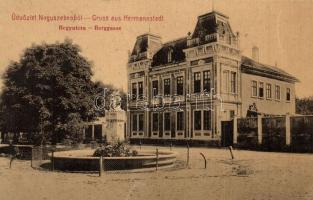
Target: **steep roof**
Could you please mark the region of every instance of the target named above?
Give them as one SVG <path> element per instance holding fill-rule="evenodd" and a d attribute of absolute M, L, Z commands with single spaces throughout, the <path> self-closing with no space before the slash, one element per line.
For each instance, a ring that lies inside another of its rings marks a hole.
<path fill-rule="evenodd" d="M 177 63 L 185 61 L 185 53 L 184 55 L 183 49 L 187 48 L 187 38 L 185 37 L 183 37 L 163 44 L 162 48 L 161 48 L 157 51 L 153 57 L 152 66 L 152 67 L 156 66 L 169 64 L 173 63 Z M 168 55 L 169 51 L 172 51 L 172 57 L 171 62 L 168 62 Z"/>
<path fill-rule="evenodd" d="M 146 37 L 139 36 L 138 35 L 137 40 L 134 47 L 132 52 L 131 55 L 136 55 L 140 53 L 146 52 L 148 47 L 148 38 Z"/>
<path fill-rule="evenodd" d="M 291 82 L 299 82 L 299 80 L 295 77 L 281 69 L 277 67 L 264 64 L 258 62 L 248 57 L 244 56 L 242 56 L 241 61 L 241 72 L 244 73 L 259 75 L 267 77 L 272 78 L 279 80 Z"/>

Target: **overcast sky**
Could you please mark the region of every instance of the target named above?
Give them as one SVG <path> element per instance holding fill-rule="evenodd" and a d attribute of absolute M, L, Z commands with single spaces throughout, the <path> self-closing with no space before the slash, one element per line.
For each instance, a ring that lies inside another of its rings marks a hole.
<path fill-rule="evenodd" d="M 212 11 L 212 0 L 103 0 L 85 1 L 75 0 L 63 2 L 63 0 L 33 1 L 10 1 L 0 0 L 0 74 L 4 71 L 11 60 L 18 60 L 24 49 L 34 43 L 62 41 L 67 37 L 81 46 L 83 55 L 93 62 L 94 78 L 105 83 L 111 83 L 119 88 L 127 88 L 126 66 L 128 54 L 128 50 L 132 49 L 137 36 L 143 33 L 150 31 L 161 36 L 163 42 L 185 36 L 195 28 L 197 16 Z M 313 11 L 313 0 L 215 0 L 214 9 L 229 16 L 231 25 L 234 32 L 240 32 L 241 38 L 241 50 L 244 55 L 251 56 L 251 48 L 255 45 L 260 48 L 260 61 L 267 64 L 276 65 L 295 76 L 302 82 L 297 84 L 296 89 L 297 96 L 303 97 L 313 95 Z M 89 18 L 93 15 L 106 16 L 121 16 L 126 15 L 137 16 L 164 15 L 164 22 L 95 22 L 87 19 L 82 22 L 52 22 L 48 23 L 37 21 L 30 22 L 12 21 L 10 16 L 13 12 L 20 15 L 25 14 L 64 15 L 79 14 Z M 87 26 L 100 25 L 121 26 L 123 30 L 114 32 L 80 31 L 67 32 L 58 30 L 58 25 L 82 25 Z"/>

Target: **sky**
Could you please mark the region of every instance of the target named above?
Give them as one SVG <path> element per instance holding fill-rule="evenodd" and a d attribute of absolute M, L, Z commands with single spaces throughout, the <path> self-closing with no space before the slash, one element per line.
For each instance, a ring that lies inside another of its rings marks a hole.
<path fill-rule="evenodd" d="M 10 1 L 0 0 L 0 74 L 4 72 L 10 61 L 18 61 L 25 48 L 29 47 L 33 44 L 61 42 L 66 38 L 70 38 L 82 48 L 82 55 L 93 63 L 94 79 L 127 90 L 127 67 L 128 51 L 132 50 L 137 36 L 149 31 L 162 37 L 163 42 L 186 36 L 189 31 L 193 32 L 198 16 L 211 11 L 212 7 L 217 11 L 221 12 L 228 16 L 233 32 L 240 32 L 240 47 L 243 55 L 250 56 L 252 47 L 257 46 L 260 50 L 260 62 L 277 66 L 298 78 L 301 82 L 296 84 L 296 95 L 300 97 L 313 96 L 313 11 L 313 0 L 215 0 L 213 4 L 211 0 L 91 0 L 87 1 L 81 0 L 52 0 L 42 1 L 36 0 Z M 83 16 L 84 21 L 75 22 L 15 21 L 11 19 L 12 13 L 20 15 L 71 15 L 75 14 Z M 103 16 L 163 16 L 164 20 L 160 22 L 132 22 L 92 21 L 92 15 Z M 122 30 L 109 32 L 92 30 L 84 31 L 59 31 L 59 25 L 68 26 L 76 25 L 89 27 L 100 26 L 120 26 Z"/>

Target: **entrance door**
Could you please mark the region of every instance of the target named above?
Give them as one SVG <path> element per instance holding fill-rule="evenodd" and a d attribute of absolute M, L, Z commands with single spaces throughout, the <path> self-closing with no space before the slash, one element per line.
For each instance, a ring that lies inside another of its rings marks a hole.
<path fill-rule="evenodd" d="M 221 140 L 222 146 L 229 146 L 233 145 L 233 121 L 223 121 L 221 122 L 222 130 Z"/>

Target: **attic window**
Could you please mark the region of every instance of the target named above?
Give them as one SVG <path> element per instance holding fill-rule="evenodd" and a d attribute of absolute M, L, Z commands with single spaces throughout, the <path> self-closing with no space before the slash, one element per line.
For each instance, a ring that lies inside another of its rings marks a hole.
<path fill-rule="evenodd" d="M 172 62 L 172 59 L 173 49 L 169 49 L 168 53 L 167 57 L 168 55 L 168 62 Z"/>

